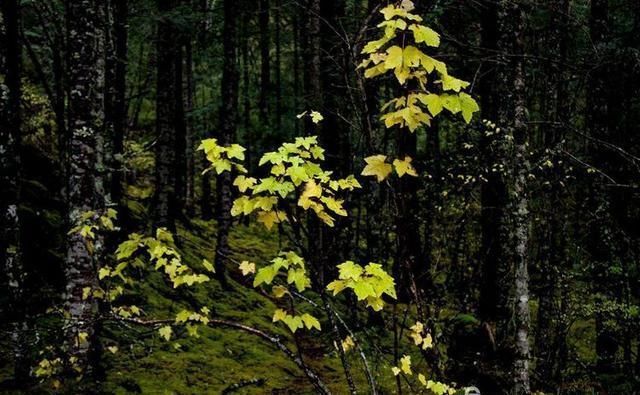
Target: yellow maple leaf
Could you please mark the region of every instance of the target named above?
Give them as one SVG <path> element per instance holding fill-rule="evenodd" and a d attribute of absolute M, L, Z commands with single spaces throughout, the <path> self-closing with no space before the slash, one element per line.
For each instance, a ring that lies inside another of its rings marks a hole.
<path fill-rule="evenodd" d="M 427 334 L 424 338 L 422 345 L 422 349 L 425 350 L 433 347 L 433 339 L 431 335 L 432 334 Z"/>
<path fill-rule="evenodd" d="M 428 27 L 421 25 L 416 24 L 412 24 L 409 28 L 413 33 L 415 42 L 420 43 L 424 42 L 427 46 L 438 47 L 440 44 L 440 38 L 439 34 L 432 29 Z"/>
<path fill-rule="evenodd" d="M 392 172 L 392 168 L 391 164 L 385 163 L 387 157 L 384 155 L 376 155 L 365 158 L 366 165 L 361 174 L 361 175 L 366 176 L 375 176 L 378 182 L 382 181 Z"/>
<path fill-rule="evenodd" d="M 280 309 L 278 309 L 274 311 L 274 316 L 273 314 L 272 322 L 276 322 L 284 320 L 287 316 L 287 314 L 284 310 Z"/>
<path fill-rule="evenodd" d="M 282 221 L 286 220 L 286 216 L 284 214 L 277 211 L 263 211 L 258 213 L 258 221 L 264 224 L 267 229 L 272 229 L 273 225 Z"/>
<path fill-rule="evenodd" d="M 411 164 L 413 158 L 406 156 L 404 160 L 394 159 L 393 165 L 400 178 L 406 174 L 416 177 L 419 176 L 414 168 Z"/>
<path fill-rule="evenodd" d="M 251 273 L 255 273 L 256 267 L 255 268 L 255 263 L 250 262 L 245 260 L 240 263 L 239 268 L 244 276 L 246 276 Z"/>
<path fill-rule="evenodd" d="M 237 187 L 239 191 L 244 193 L 246 190 L 254 186 L 256 182 L 256 179 L 252 177 L 246 177 L 243 175 L 241 175 L 235 178 L 233 185 Z"/>
<path fill-rule="evenodd" d="M 279 285 L 277 285 L 273 287 L 272 290 L 273 293 L 276 298 L 282 298 L 288 291 L 286 287 Z"/>
<path fill-rule="evenodd" d="M 347 352 L 353 348 L 354 346 L 355 348 L 355 344 L 351 336 L 347 336 L 341 343 L 342 343 L 342 347 L 345 352 Z"/>
<path fill-rule="evenodd" d="M 161 337 L 168 341 L 170 340 L 172 332 L 172 328 L 169 326 L 164 326 L 160 328 L 159 327 L 158 331 Z"/>
<path fill-rule="evenodd" d="M 316 111 L 312 111 L 310 114 L 311 119 L 313 123 L 317 124 L 324 119 L 324 118 L 320 112 Z"/>
<path fill-rule="evenodd" d="M 411 367 L 411 358 L 409 355 L 405 355 L 400 359 L 401 365 L 401 369 L 405 374 L 410 375 L 412 374 Z"/>

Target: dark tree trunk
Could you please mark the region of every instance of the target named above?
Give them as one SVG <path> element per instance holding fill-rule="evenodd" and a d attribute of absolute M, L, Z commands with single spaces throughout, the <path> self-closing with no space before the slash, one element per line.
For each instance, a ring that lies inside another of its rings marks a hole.
<path fill-rule="evenodd" d="M 306 26 L 301 29 L 303 33 L 303 70 L 304 108 L 317 110 L 322 108 L 323 98 L 322 94 L 320 72 L 321 68 L 320 47 L 320 0 L 308 0 L 307 9 L 303 11 Z"/>
<path fill-rule="evenodd" d="M 240 47 L 240 55 L 242 59 L 242 79 L 243 121 L 243 135 L 246 146 L 246 162 L 250 173 L 255 169 L 254 162 L 256 156 L 253 151 L 255 149 L 254 142 L 255 138 L 251 120 L 251 96 L 250 65 L 249 42 L 249 32 L 250 22 L 249 13 L 245 11 L 243 16 L 241 25 L 242 27 Z"/>
<path fill-rule="evenodd" d="M 507 196 L 505 181 L 501 172 L 491 171 L 491 169 L 500 166 L 504 156 L 502 136 L 494 133 L 490 130 L 484 130 L 481 139 L 481 148 L 487 171 L 487 181 L 481 185 L 481 203 L 482 207 L 481 220 L 482 235 L 481 246 L 481 259 L 483 263 L 479 310 L 481 319 L 485 322 L 494 330 L 496 322 L 500 319 L 501 307 L 505 305 L 505 301 L 500 299 L 500 290 L 498 286 L 499 266 L 501 262 L 501 241 L 499 237 Z M 496 67 L 494 62 L 486 62 L 483 66 L 485 67 L 484 76 L 480 82 L 481 105 L 483 118 L 493 122 L 497 121 L 497 89 L 499 83 L 496 74 Z M 498 34 L 496 21 L 498 14 L 497 4 L 491 1 L 487 1 L 482 4 L 481 24 L 482 28 L 481 46 L 487 57 L 494 57 L 497 52 Z"/>
<path fill-rule="evenodd" d="M 195 122 L 193 117 L 195 89 L 193 51 L 192 38 L 190 34 L 185 39 L 185 83 L 186 87 L 185 92 L 186 117 L 185 115 L 186 127 L 186 177 L 185 208 L 187 213 L 191 218 L 195 213 L 195 168 L 196 168 L 194 151 L 196 147 Z"/>
<path fill-rule="evenodd" d="M 2 71 L 5 77 L 0 102 L 0 184 L 2 188 L 0 195 L 0 263 L 3 274 L 7 281 L 3 286 L 7 291 L 7 303 L 5 307 L 11 330 L 10 336 L 13 347 L 14 377 L 16 385 L 23 386 L 29 381 L 29 365 L 26 353 L 26 307 L 23 299 L 26 274 L 22 259 L 21 227 L 19 214 L 21 161 L 20 152 L 21 141 L 22 47 L 19 35 L 21 20 L 19 0 L 9 0 L 1 2 L 1 11 L 4 24 L 3 52 L 5 67 Z"/>
<path fill-rule="evenodd" d="M 543 206 L 549 214 L 543 222 L 545 229 L 540 262 L 541 282 L 537 320 L 536 339 L 536 373 L 542 388 L 550 392 L 559 378 L 560 350 L 565 347 L 566 340 L 564 335 L 568 329 L 565 314 L 558 306 L 562 306 L 561 293 L 569 270 L 566 243 L 567 228 L 563 214 L 559 207 L 563 208 L 564 198 L 561 185 L 562 174 L 560 166 L 555 166 L 549 192 L 549 203 Z M 546 67 L 548 77 L 547 90 L 543 92 L 547 99 L 556 101 L 549 106 L 547 118 L 554 123 L 546 132 L 546 146 L 555 154 L 558 149 L 557 145 L 564 139 L 568 121 L 567 116 L 570 111 L 566 104 L 567 83 L 564 68 L 567 60 L 568 38 L 568 18 L 570 10 L 570 0 L 549 0 L 548 5 L 551 14 L 549 18 L 548 45 L 551 55 L 556 57 L 556 62 L 549 62 Z"/>
<path fill-rule="evenodd" d="M 270 123 L 270 106 L 269 101 L 272 90 L 271 83 L 271 71 L 270 50 L 271 46 L 270 33 L 270 9 L 269 0 L 259 0 L 259 38 L 261 66 L 260 71 L 260 87 L 258 108 L 260 120 L 260 126 L 263 136 L 272 135 L 269 129 Z M 265 141 L 269 142 L 268 137 Z"/>
<path fill-rule="evenodd" d="M 399 298 L 405 301 L 414 300 L 421 320 L 425 318 L 424 304 L 421 292 L 423 288 L 418 288 L 417 279 L 420 275 L 423 263 L 420 251 L 422 246 L 418 218 L 414 209 L 419 206 L 417 192 L 418 181 L 416 177 L 406 175 L 397 179 L 394 200 L 396 204 L 396 211 L 394 216 L 396 237 L 396 258 L 394 268 L 394 274 L 398 282 L 400 292 Z M 417 152 L 417 135 L 404 128 L 396 131 L 397 157 L 401 160 L 408 156 L 415 159 Z"/>
<path fill-rule="evenodd" d="M 614 332 L 606 323 L 608 316 L 603 309 L 603 303 L 610 295 L 610 285 L 607 273 L 613 258 L 612 249 L 612 232 L 610 220 L 610 203 L 607 198 L 602 178 L 591 176 L 587 203 L 587 212 L 590 218 L 587 223 L 587 250 L 591 258 L 593 282 L 596 303 L 595 310 L 596 340 L 595 349 L 597 357 L 596 369 L 599 374 L 613 373 L 615 356 L 618 349 L 618 343 Z M 608 83 L 609 73 L 607 47 L 609 43 L 609 8 L 607 0 L 591 0 L 589 27 L 594 50 L 593 58 L 596 63 L 590 72 L 588 78 L 587 123 L 591 137 L 610 142 L 610 109 L 607 100 L 609 96 Z M 588 153 L 593 165 L 608 172 L 608 156 L 599 146 L 591 145 Z"/>
<path fill-rule="evenodd" d="M 99 149 L 98 138 L 103 128 L 102 92 L 104 75 L 104 65 L 101 60 L 102 40 L 102 31 L 100 17 L 102 3 L 90 0 L 67 0 L 67 18 L 69 62 L 69 84 L 72 88 L 68 103 L 69 107 L 70 151 L 69 159 L 68 200 L 69 213 L 68 220 L 71 226 L 78 224 L 83 214 L 89 211 L 99 211 L 105 202 L 98 194 L 102 186 L 100 178 L 96 171 Z M 66 295 L 66 308 L 69 322 L 66 328 L 66 340 L 68 344 L 70 356 L 77 358 L 76 366 L 84 373 L 91 370 L 89 354 L 93 350 L 96 303 L 92 298 L 83 298 L 84 288 L 94 289 L 97 285 L 97 264 L 87 241 L 77 231 L 69 234 L 65 268 L 67 284 Z M 81 340 L 86 336 L 87 341 Z"/>
<path fill-rule="evenodd" d="M 127 117 L 126 86 L 128 39 L 128 0 L 112 0 L 113 14 L 113 36 L 115 56 L 115 61 L 112 86 L 113 91 L 112 104 L 113 128 L 113 143 L 114 165 L 111 189 L 112 201 L 120 207 L 122 213 L 123 203 L 123 190 L 124 170 L 122 160 L 122 156 L 124 153 L 124 140 L 126 131 Z"/>
<path fill-rule="evenodd" d="M 225 98 L 220 109 L 219 128 L 218 140 L 221 145 L 228 145 L 232 143 L 235 137 L 237 127 L 238 97 L 238 71 L 236 51 L 237 43 L 237 6 L 233 0 L 224 0 L 223 51 L 224 60 L 221 87 L 221 96 Z M 231 178 L 230 172 L 225 172 L 217 177 L 217 216 L 218 228 L 215 257 L 216 274 L 222 283 L 226 285 L 226 270 L 225 263 L 231 254 L 228 242 L 228 237 L 232 222 L 230 211 L 232 205 Z"/>
<path fill-rule="evenodd" d="M 174 218 L 178 219 L 185 220 L 184 214 L 186 205 L 187 187 L 186 179 L 187 175 L 187 155 L 186 151 L 188 146 L 187 135 L 187 126 L 185 116 L 184 63 L 184 51 L 183 44 L 186 37 L 182 32 L 176 32 L 177 36 L 175 39 L 176 56 L 174 60 L 175 64 L 175 68 L 173 100 L 173 121 L 175 133 L 175 149 L 174 179 L 175 185 L 174 187 L 175 197 Z"/>
<path fill-rule="evenodd" d="M 174 24 L 170 19 L 170 13 L 176 5 L 176 0 L 157 0 L 158 9 L 161 14 L 157 29 L 156 66 L 156 131 L 155 154 L 156 161 L 154 205 L 154 227 L 165 227 L 172 231 L 175 230 L 175 220 L 177 212 L 176 169 L 176 148 L 178 144 L 178 131 L 176 127 L 177 106 L 176 99 L 178 89 L 176 85 L 176 61 L 180 56 L 180 50 L 178 44 L 177 30 Z"/>
<path fill-rule="evenodd" d="M 274 34 L 275 48 L 275 88 L 274 86 L 275 94 L 275 131 L 278 132 L 282 129 L 282 113 L 283 109 L 282 104 L 282 89 L 281 64 L 282 60 L 281 29 L 282 20 L 281 22 L 282 0 L 276 0 L 276 5 L 274 18 L 275 20 L 275 30 Z"/>

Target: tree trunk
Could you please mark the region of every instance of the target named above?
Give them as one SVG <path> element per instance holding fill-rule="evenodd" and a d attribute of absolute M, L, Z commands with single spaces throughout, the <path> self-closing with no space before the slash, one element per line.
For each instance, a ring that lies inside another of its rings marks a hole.
<path fill-rule="evenodd" d="M 220 109 L 219 128 L 218 140 L 220 145 L 228 145 L 232 143 L 235 137 L 237 127 L 238 87 L 238 72 L 236 51 L 237 41 L 237 6 L 233 0 L 223 0 L 224 15 L 223 36 L 223 69 L 221 87 L 221 96 L 225 98 Z M 228 237 L 232 222 L 230 211 L 232 205 L 231 178 L 230 172 L 225 172 L 217 177 L 217 186 L 218 205 L 217 210 L 218 228 L 215 259 L 216 274 L 222 284 L 226 285 L 226 273 L 225 261 L 230 257 L 230 250 L 228 242 Z"/>
<path fill-rule="evenodd" d="M 597 357 L 596 371 L 601 374 L 613 373 L 614 361 L 618 346 L 615 334 L 607 325 L 608 313 L 603 311 L 603 303 L 609 297 L 610 289 L 607 272 L 613 258 L 611 251 L 612 247 L 610 215 L 610 204 L 601 178 L 592 176 L 589 182 L 589 197 L 586 203 L 590 218 L 587 224 L 587 250 L 591 258 L 594 293 L 595 297 L 596 353 Z M 588 76 L 587 123 L 591 137 L 606 141 L 610 141 L 610 129 L 609 120 L 610 110 L 607 99 L 609 95 L 608 84 L 609 73 L 607 47 L 609 43 L 608 25 L 609 21 L 608 0 L 591 0 L 589 24 L 591 39 L 595 53 L 593 57 L 597 63 Z M 602 147 L 590 145 L 588 154 L 593 165 L 607 172 L 608 152 L 602 152 Z"/>
<path fill-rule="evenodd" d="M 517 394 L 530 394 L 529 375 L 529 318 L 528 265 L 529 219 L 527 192 L 528 156 L 528 136 L 526 112 L 525 78 L 523 65 L 524 41 L 524 15 L 520 4 L 504 0 L 498 3 L 486 2 L 483 12 L 483 46 L 490 51 L 497 49 L 497 71 L 483 85 L 482 103 L 489 116 L 495 116 L 497 128 L 489 128 L 483 137 L 482 148 L 487 159 L 488 179 L 482 190 L 483 220 L 482 252 L 484 259 L 483 282 L 481 291 L 480 312 L 490 331 L 494 331 L 496 354 L 488 359 L 497 371 L 494 378 L 496 388 L 488 390 L 502 391 L 509 390 Z"/>
<path fill-rule="evenodd" d="M 186 205 L 187 187 L 186 179 L 187 175 L 187 155 L 186 151 L 188 146 L 187 135 L 187 128 L 185 116 L 184 63 L 184 51 L 183 44 L 186 37 L 184 33 L 176 31 L 177 37 L 173 38 L 178 42 L 175 43 L 176 55 L 173 61 L 175 62 L 175 68 L 173 100 L 173 128 L 175 131 L 175 148 L 174 179 L 175 204 L 174 211 L 174 218 L 182 220 L 185 220 L 184 214 Z M 184 0 L 179 0 L 178 5 L 179 3 Z"/>
<path fill-rule="evenodd" d="M 271 76 L 270 51 L 271 45 L 269 24 L 270 20 L 269 0 L 259 0 L 259 33 L 260 57 L 261 61 L 260 82 L 259 102 L 258 106 L 260 122 L 260 126 L 264 140 L 269 144 L 269 140 L 268 136 L 272 134 L 269 128 L 270 112 L 269 101 L 271 93 Z"/>
<path fill-rule="evenodd" d="M 536 355 L 536 372 L 543 389 L 551 392 L 560 375 L 558 371 L 560 364 L 560 350 L 565 347 L 567 326 L 565 315 L 558 307 L 564 305 L 560 295 L 565 286 L 566 273 L 570 270 L 567 253 L 567 232 L 563 212 L 560 207 L 564 208 L 563 189 L 560 184 L 563 176 L 561 166 L 555 166 L 550 186 L 549 203 L 542 206 L 549 215 L 544 222 L 546 230 L 541 247 L 542 255 L 540 266 L 542 287 L 540 291 L 537 324 L 535 349 Z M 556 62 L 550 62 L 546 66 L 548 78 L 547 90 L 543 94 L 548 98 L 556 101 L 549 106 L 547 117 L 555 123 L 546 132 L 546 146 L 555 154 L 558 150 L 557 146 L 564 139 L 568 122 L 567 115 L 570 111 L 566 104 L 567 85 L 564 65 L 567 59 L 570 0 L 549 0 L 548 5 L 551 14 L 549 18 L 548 45 L 551 55 L 556 57 Z"/>
<path fill-rule="evenodd" d="M 501 103 L 499 111 L 499 125 L 508 128 L 513 137 L 513 153 L 511 158 L 513 173 L 512 190 L 509 194 L 507 228 L 504 232 L 508 241 L 507 248 L 508 253 L 507 258 L 514 275 L 512 285 L 507 273 L 507 290 L 512 287 L 514 303 L 513 307 L 515 328 L 511 329 L 509 323 L 503 321 L 507 331 L 507 341 L 513 344 L 513 393 L 518 394 L 530 394 L 529 373 L 529 292 L 528 288 L 529 280 L 528 271 L 529 221 L 527 178 L 529 170 L 528 151 L 528 133 L 526 109 L 524 62 L 524 15 L 520 4 L 504 0 L 500 5 L 499 18 L 502 29 L 498 43 L 501 54 L 501 60 L 500 79 L 507 90 L 506 94 L 501 95 Z"/>
<path fill-rule="evenodd" d="M 70 152 L 69 158 L 68 201 L 69 212 L 68 219 L 70 226 L 78 224 L 83 214 L 89 211 L 99 211 L 104 203 L 103 199 L 98 197 L 100 186 L 100 176 L 95 172 L 98 161 L 98 137 L 103 127 L 103 111 L 101 99 L 101 91 L 104 77 L 101 59 L 102 31 L 99 18 L 101 3 L 90 0 L 67 0 L 67 18 L 69 62 L 69 84 L 72 90 L 68 102 L 69 106 Z M 87 288 L 94 289 L 97 285 L 97 266 L 88 242 L 77 231 L 69 235 L 65 269 L 67 283 L 66 294 L 66 309 L 68 313 L 68 324 L 66 328 L 66 339 L 69 349 L 69 354 L 77 359 L 76 365 L 84 374 L 92 370 L 88 360 L 93 347 L 96 304 L 92 298 L 83 298 L 83 290 Z"/>
<path fill-rule="evenodd" d="M 128 41 L 128 31 L 127 27 L 128 19 L 128 0 L 112 0 L 113 14 L 113 35 L 115 55 L 115 65 L 113 85 L 112 112 L 113 110 L 113 141 L 114 169 L 112 177 L 111 193 L 113 202 L 121 208 L 120 212 L 123 212 L 123 190 L 124 170 L 122 160 L 122 156 L 124 153 L 124 141 L 126 129 L 127 117 L 126 84 Z"/>
<path fill-rule="evenodd" d="M 0 195 L 0 266 L 7 280 L 6 288 L 8 297 L 6 309 L 8 313 L 7 318 L 11 326 L 11 341 L 13 345 L 14 376 L 16 384 L 25 385 L 29 378 L 29 364 L 27 360 L 25 338 L 27 326 L 24 298 L 24 286 L 26 275 L 22 259 L 21 230 L 19 214 L 21 161 L 20 152 L 21 141 L 22 53 L 22 47 L 19 36 L 21 20 L 19 0 L 2 1 L 1 8 L 4 25 L 4 50 L 5 70 L 2 70 L 5 77 L 0 102 L 0 171 L 0 184 L 2 188 Z"/>
<path fill-rule="evenodd" d="M 156 132 L 155 155 L 156 159 L 154 205 L 154 226 L 167 228 L 174 232 L 177 205 L 176 198 L 176 158 L 177 134 L 175 116 L 176 118 L 176 59 L 179 58 L 180 53 L 177 41 L 177 30 L 174 24 L 170 19 L 170 13 L 176 5 L 175 0 L 157 0 L 158 9 L 161 15 L 157 28 L 156 67 L 157 74 L 156 97 Z"/>
<path fill-rule="evenodd" d="M 185 206 L 187 214 L 191 217 L 195 215 L 195 174 L 196 168 L 194 151 L 196 147 L 195 124 L 193 117 L 195 88 L 194 83 L 194 72 L 193 51 L 192 38 L 190 33 L 185 39 L 185 81 L 186 87 L 185 91 L 186 131 L 186 185 Z"/>
<path fill-rule="evenodd" d="M 501 247 L 503 243 L 499 238 L 501 224 L 503 219 L 507 196 L 505 181 L 503 173 L 490 170 L 503 165 L 504 151 L 502 136 L 486 129 L 481 137 L 481 148 L 487 171 L 487 181 L 481 185 L 481 203 L 482 207 L 481 220 L 482 235 L 481 246 L 481 259 L 483 263 L 479 310 L 481 319 L 493 328 L 500 318 L 502 307 L 506 303 L 501 297 L 498 281 L 499 273 L 503 271 L 500 267 L 503 263 Z M 495 65 L 487 62 L 485 76 L 480 82 L 481 107 L 483 118 L 493 122 L 497 121 L 497 92 L 499 82 L 497 78 Z M 484 50 L 487 56 L 495 56 L 497 49 L 498 33 L 496 21 L 498 16 L 497 3 L 490 1 L 485 1 L 482 6 L 481 24 L 482 28 L 481 46 Z"/>

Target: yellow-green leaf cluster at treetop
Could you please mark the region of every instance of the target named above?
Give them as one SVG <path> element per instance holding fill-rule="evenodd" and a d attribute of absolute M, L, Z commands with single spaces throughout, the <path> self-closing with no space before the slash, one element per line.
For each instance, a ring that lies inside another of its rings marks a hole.
<path fill-rule="evenodd" d="M 398 5 L 392 3 L 381 10 L 385 20 L 377 26 L 384 31 L 382 38 L 368 42 L 361 51 L 366 57 L 358 67 L 365 69 L 364 74 L 365 78 L 373 78 L 392 71 L 399 84 L 405 86 L 406 94 L 391 101 L 384 106 L 382 118 L 388 128 L 393 126 L 406 127 L 412 132 L 422 126 L 429 126 L 431 120 L 445 108 L 453 114 L 461 113 L 466 123 L 470 122 L 473 114 L 479 110 L 474 98 L 461 91 L 469 86 L 468 82 L 458 79 L 450 74 L 445 63 L 436 59 L 424 52 L 423 47 L 440 47 L 440 35 L 429 27 L 421 24 L 422 18 L 412 13 L 413 3 L 405 1 Z"/>

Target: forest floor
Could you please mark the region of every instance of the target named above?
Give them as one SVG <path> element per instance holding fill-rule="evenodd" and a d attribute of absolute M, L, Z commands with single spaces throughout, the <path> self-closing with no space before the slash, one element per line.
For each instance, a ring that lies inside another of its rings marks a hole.
<path fill-rule="evenodd" d="M 199 337 L 190 337 L 183 333 L 178 333 L 178 338 L 169 342 L 159 338 L 157 332 L 147 329 L 113 330 L 114 339 L 129 339 L 130 343 L 125 346 L 119 345 L 120 351 L 115 354 L 107 353 L 105 360 L 107 379 L 103 389 L 110 393 L 122 393 L 219 394 L 233 384 L 254 382 L 238 391 L 244 394 L 282 393 L 314 393 L 300 369 L 282 353 L 264 340 L 234 329 L 199 328 Z M 246 261 L 265 262 L 275 257 L 280 249 L 278 238 L 261 227 L 240 225 L 235 227 L 229 240 L 233 253 L 228 266 L 232 290 L 224 290 L 215 279 L 191 289 L 177 292 L 171 289 L 158 274 L 151 274 L 141 287 L 139 294 L 144 300 L 136 301 L 144 310 L 148 317 L 161 318 L 171 317 L 183 309 L 195 310 L 206 305 L 211 311 L 210 316 L 245 324 L 280 336 L 284 339 L 292 338 L 285 326 L 271 323 L 273 312 L 276 308 L 274 300 L 264 293 L 251 288 L 251 280 L 244 279 L 234 262 Z M 216 222 L 195 220 L 188 229 L 179 225 L 176 238 L 184 260 L 190 265 L 197 266 L 204 258 L 212 260 L 215 244 Z M 326 351 L 314 337 L 300 335 L 296 341 L 304 347 L 306 355 L 318 354 L 319 358 L 304 361 L 321 373 L 330 384 L 344 381 L 332 376 L 343 374 L 336 355 L 324 355 Z M 342 388 L 335 388 L 336 393 L 341 393 Z M 296 344 L 287 344 L 295 350 Z M 308 351 L 317 348 L 318 353 Z"/>

